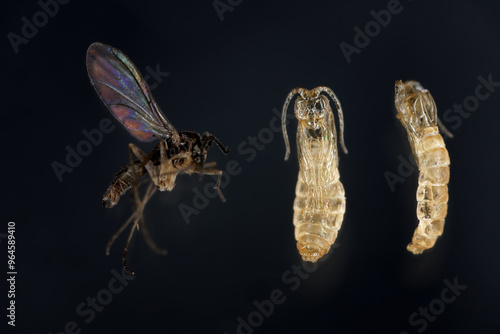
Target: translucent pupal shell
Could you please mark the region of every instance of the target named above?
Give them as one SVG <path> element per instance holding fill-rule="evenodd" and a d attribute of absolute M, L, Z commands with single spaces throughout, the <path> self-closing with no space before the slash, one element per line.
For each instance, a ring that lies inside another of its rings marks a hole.
<path fill-rule="evenodd" d="M 433 247 L 438 237 L 442 235 L 448 206 L 448 186 L 450 175 L 450 158 L 442 137 L 439 132 L 438 125 L 448 136 L 452 136 L 440 122 L 437 116 L 437 111 L 435 103 L 429 91 L 425 89 L 416 81 L 405 82 L 400 81 L 396 83 L 396 92 L 395 96 L 397 116 L 407 131 L 411 148 L 419 169 L 419 177 L 416 197 L 417 201 L 417 216 L 419 223 L 414 233 L 412 241 L 406 248 L 414 254 L 420 254 L 425 250 Z"/>
<path fill-rule="evenodd" d="M 298 120 L 297 141 L 299 168 L 298 181 L 296 187 L 296 197 L 294 203 L 294 214 L 293 223 L 295 227 L 295 237 L 297 241 L 297 247 L 304 261 L 315 262 L 327 253 L 337 237 L 338 231 L 341 227 L 345 210 L 345 195 L 344 188 L 339 179 L 338 162 L 337 139 L 334 116 L 327 97 L 320 94 L 324 92 L 332 98 L 339 112 L 339 122 L 341 134 L 341 146 L 347 154 L 343 139 L 343 116 L 340 103 L 334 93 L 328 87 L 318 87 L 312 90 L 296 88 L 287 96 L 283 109 L 284 116 L 289 103 L 295 94 L 299 94 L 295 103 L 295 114 Z M 286 160 L 289 153 L 288 138 L 286 133 L 285 118 L 283 118 L 284 136 L 287 147 Z"/>

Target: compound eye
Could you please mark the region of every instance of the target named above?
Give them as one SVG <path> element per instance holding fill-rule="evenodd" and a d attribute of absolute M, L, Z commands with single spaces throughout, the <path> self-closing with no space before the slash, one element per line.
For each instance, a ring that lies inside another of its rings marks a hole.
<path fill-rule="evenodd" d="M 193 161 L 197 164 L 201 163 L 201 151 L 198 145 L 195 145 L 192 152 L 192 157 Z"/>
<path fill-rule="evenodd" d="M 197 164 L 201 163 L 201 157 L 199 153 L 198 152 L 194 152 L 193 157 L 194 162 Z"/>
<path fill-rule="evenodd" d="M 297 101 L 296 108 L 296 117 L 299 119 L 303 119 L 307 118 L 307 114 L 308 114 L 307 108 L 304 102 L 305 101 Z"/>
<path fill-rule="evenodd" d="M 325 107 L 324 102 L 321 100 L 317 100 L 315 103 L 314 107 L 315 115 L 320 118 L 324 116 L 325 110 L 324 111 Z"/>
<path fill-rule="evenodd" d="M 175 168 L 176 166 L 176 168 L 181 166 L 184 162 L 184 158 L 178 158 L 180 159 L 175 159 L 173 162 Z"/>
<path fill-rule="evenodd" d="M 297 118 L 302 119 L 303 119 L 307 118 L 307 114 L 308 114 L 307 110 L 304 108 L 299 108 L 297 111 Z"/>

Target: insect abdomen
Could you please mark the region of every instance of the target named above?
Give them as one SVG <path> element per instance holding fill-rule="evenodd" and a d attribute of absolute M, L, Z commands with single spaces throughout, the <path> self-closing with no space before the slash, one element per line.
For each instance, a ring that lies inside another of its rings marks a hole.
<path fill-rule="evenodd" d="M 114 177 L 110 185 L 105 193 L 103 197 L 103 205 L 107 208 L 111 208 L 116 205 L 120 198 L 124 193 L 130 189 L 134 181 L 134 174 L 130 163 L 121 169 Z M 144 174 L 144 168 L 139 161 L 135 161 L 135 173 L 138 178 Z"/>
<path fill-rule="evenodd" d="M 338 177 L 338 171 L 336 171 L 337 176 L 331 183 L 320 189 L 311 189 L 300 175 L 296 188 L 296 197 L 294 203 L 294 215 L 295 237 L 297 241 L 297 247 L 304 261 L 308 261 L 315 262 L 329 251 L 331 245 L 335 242 L 337 235 L 342 223 L 345 210 L 345 194 L 343 186 Z"/>
<path fill-rule="evenodd" d="M 417 191 L 417 216 L 419 220 L 419 224 L 414 233 L 412 241 L 406 248 L 415 254 L 420 254 L 425 250 L 433 247 L 438 237 L 442 235 L 444 227 L 445 218 L 447 214 L 448 190 L 448 186 L 450 174 L 450 159 L 442 137 L 439 133 L 437 127 L 427 127 L 422 130 L 422 135 L 416 147 L 416 151 L 420 174 L 419 177 L 419 185 Z"/>

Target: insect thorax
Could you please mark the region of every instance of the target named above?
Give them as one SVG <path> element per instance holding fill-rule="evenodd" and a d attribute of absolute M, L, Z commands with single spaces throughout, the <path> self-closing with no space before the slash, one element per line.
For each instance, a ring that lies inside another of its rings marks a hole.
<path fill-rule="evenodd" d="M 326 96 L 319 94 L 317 90 L 304 90 L 296 100 L 295 105 L 295 114 L 298 120 L 297 142 L 299 162 L 302 171 L 321 168 L 329 168 L 333 163 L 336 167 L 337 157 L 336 132 L 333 113 L 328 100 Z"/>
<path fill-rule="evenodd" d="M 166 147 L 166 158 L 170 161 L 172 165 L 178 169 L 186 168 L 186 166 L 201 165 L 201 160 L 203 157 L 201 150 L 201 141 L 199 133 L 188 131 L 179 133 L 180 142 L 173 142 L 172 138 L 163 139 Z M 149 156 L 155 166 L 159 166 L 161 163 L 161 147 L 162 143 L 158 143 Z"/>
<path fill-rule="evenodd" d="M 397 111 L 397 117 L 401 122 L 407 131 L 414 155 L 415 155 L 415 146 L 419 138 L 421 138 L 423 129 L 430 127 L 435 127 L 437 124 L 437 110 L 435 102 L 429 91 L 425 89 L 417 81 L 406 81 L 408 82 L 397 81 L 395 87 L 395 103 Z"/>
<path fill-rule="evenodd" d="M 333 114 L 331 111 L 319 122 L 312 124 L 306 121 L 300 121 L 298 125 L 297 136 L 297 143 L 299 163 L 301 173 L 323 175 L 328 179 L 332 178 L 327 175 L 335 171 L 338 163 L 338 157 L 335 126 L 333 120 Z M 305 177 L 309 179 L 310 175 Z"/>
<path fill-rule="evenodd" d="M 437 126 L 437 110 L 435 102 L 429 91 L 425 89 L 417 81 L 410 81 L 403 83 L 399 80 L 396 84 L 396 107 L 398 112 L 397 116 L 408 131 L 411 131 L 418 135 L 423 128 Z"/>

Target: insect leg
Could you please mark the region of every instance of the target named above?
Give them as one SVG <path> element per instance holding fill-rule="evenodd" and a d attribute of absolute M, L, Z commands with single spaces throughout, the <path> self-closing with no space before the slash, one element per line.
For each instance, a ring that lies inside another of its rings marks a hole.
<path fill-rule="evenodd" d="M 152 250 L 156 253 L 161 255 L 165 255 L 167 254 L 167 250 L 160 247 L 156 245 L 150 234 L 148 228 L 147 230 L 146 224 L 144 218 L 142 218 L 142 220 L 140 224 L 141 226 L 141 231 L 146 241 Z"/>
<path fill-rule="evenodd" d="M 159 254 L 166 255 L 167 251 L 166 250 L 161 248 L 156 245 L 151 236 L 148 229 L 147 229 L 144 217 L 142 216 L 141 220 L 140 221 L 141 231 L 143 234 L 148 244 L 153 251 Z M 152 181 L 150 183 L 143 199 L 143 203 L 141 204 L 145 205 L 155 192 L 157 188 Z"/>
<path fill-rule="evenodd" d="M 170 174 L 171 160 L 167 155 L 168 147 L 167 142 L 162 140 L 160 143 L 160 161 L 158 181 L 157 187 L 158 185 L 161 191 L 168 190 L 172 190 L 175 185 L 175 181 L 176 175 L 168 175 Z"/>
<path fill-rule="evenodd" d="M 149 158 L 147 154 L 143 152 L 140 148 L 135 145 L 131 143 L 129 145 L 129 153 L 131 161 L 133 160 L 133 155 L 135 155 L 140 161 L 146 169 L 155 185 L 158 186 L 159 177 L 158 176 L 158 169 L 154 166 L 152 161 Z"/>
<path fill-rule="evenodd" d="M 140 203 L 133 202 L 134 210 L 134 211 L 124 224 L 117 230 L 108 242 L 106 246 L 106 255 L 109 255 L 109 252 L 111 247 L 117 238 L 125 229 L 136 217 L 138 212 L 138 205 L 140 205 Z M 142 202 L 145 206 L 145 204 L 156 190 L 156 188 L 153 188 L 153 190 L 149 196 L 147 192 L 141 203 Z"/>
<path fill-rule="evenodd" d="M 222 193 L 220 189 L 220 184 L 223 173 L 223 171 L 221 170 L 210 168 L 200 168 L 198 167 L 194 169 L 195 174 L 196 173 L 200 173 L 208 175 L 218 175 L 218 178 L 216 184 L 213 189 L 216 189 L 222 201 L 223 202 L 227 201 L 226 200 Z"/>
<path fill-rule="evenodd" d="M 135 211 L 127 220 L 114 234 L 108 242 L 106 246 L 106 255 L 110 255 L 109 254 L 110 249 L 114 242 L 117 238 L 123 231 L 133 220 L 136 216 L 136 215 Z"/>
<path fill-rule="evenodd" d="M 123 231 L 137 216 L 138 210 L 140 206 L 140 202 L 138 192 L 138 179 L 139 177 L 136 172 L 135 168 L 131 168 L 132 172 L 131 196 L 133 200 L 132 204 L 134 212 L 132 214 L 127 220 L 114 234 L 108 242 L 106 246 L 106 255 L 110 255 L 109 254 L 110 249 L 114 242 L 117 238 Z M 129 156 L 132 163 L 128 166 L 133 166 L 135 163 L 132 154 L 132 149 L 129 144 Z M 145 154 L 137 148 L 139 152 L 135 155 L 137 156 L 141 153 Z"/>
<path fill-rule="evenodd" d="M 141 162 L 148 171 L 152 180 L 143 199 L 141 201 L 139 194 L 139 180 L 135 169 L 133 169 L 133 180 L 131 194 L 133 200 L 134 212 L 128 220 L 117 233 L 119 234 L 133 220 L 134 222 L 131 229 L 123 251 L 122 258 L 123 266 L 128 273 L 132 275 L 134 274 L 128 267 L 126 260 L 129 245 L 136 228 L 139 229 L 139 224 L 142 219 L 143 211 L 146 204 L 154 192 L 152 189 L 158 179 L 156 176 L 157 174 L 157 170 L 147 155 L 135 145 L 131 143 L 129 146 L 129 156 L 132 163 L 134 160 L 133 155 L 137 156 Z M 110 241 L 109 247 L 111 247 L 112 242 L 116 239 L 117 235 L 116 233 Z"/>
<path fill-rule="evenodd" d="M 135 195 L 136 200 L 135 203 L 135 212 L 131 216 L 127 222 L 122 227 L 119 232 L 120 232 L 133 220 L 134 222 L 132 227 L 128 238 L 123 251 L 122 259 L 124 267 L 129 274 L 134 274 L 128 267 L 126 260 L 129 245 L 132 237 L 135 231 L 135 229 L 139 229 L 139 225 L 143 227 L 142 232 L 151 248 L 159 253 L 163 253 L 162 250 L 158 251 L 160 249 L 153 243 L 151 238 L 146 228 L 143 216 L 143 212 L 146 204 L 154 193 L 156 189 L 154 182 L 150 182 L 150 183 L 143 198 L 139 199 L 138 189 L 138 185 L 136 185 L 134 190 L 136 190 Z M 115 235 L 111 242 L 116 239 Z"/>
<path fill-rule="evenodd" d="M 129 245 L 136 228 L 138 228 L 139 218 L 135 215 L 133 215 L 137 217 L 135 217 L 134 223 L 131 229 L 127 240 L 123 251 L 122 258 L 123 265 L 128 274 L 134 275 L 134 272 L 129 269 L 127 263 L 126 259 Z"/>

